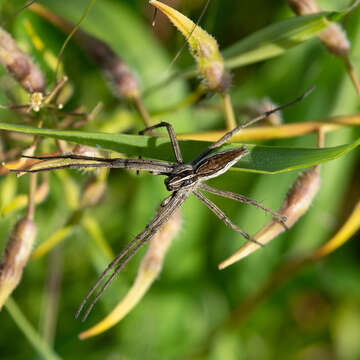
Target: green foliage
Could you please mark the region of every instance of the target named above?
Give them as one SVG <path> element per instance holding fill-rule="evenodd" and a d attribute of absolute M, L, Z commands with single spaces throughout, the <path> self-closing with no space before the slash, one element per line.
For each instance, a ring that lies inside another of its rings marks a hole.
<path fill-rule="evenodd" d="M 359 196 L 359 128 L 347 127 L 326 136 L 326 148 L 318 150 L 314 135 L 249 145 L 250 155 L 237 165 L 238 171 L 232 171 L 212 181 L 211 185 L 245 195 L 277 210 L 298 173 L 288 171 L 321 163 L 322 185 L 319 195 L 308 213 L 290 230 L 253 255 L 223 272 L 217 271 L 217 264 L 239 247 L 244 241 L 219 221 L 195 198 L 188 199 L 183 208 L 183 228 L 168 253 L 161 276 L 142 301 L 122 322 L 105 334 L 82 342 L 77 339 L 78 333 L 103 318 L 124 295 L 134 279 L 142 252 L 128 265 L 97 305 L 85 325 L 74 319 L 75 310 L 96 278 L 109 261 L 108 256 L 79 224 L 70 236 L 48 257 L 28 263 L 22 281 L 13 296 L 21 311 L 40 335 L 47 338 L 45 320 L 53 293 L 44 291 L 56 258 L 61 260 L 57 270 L 61 275 L 60 297 L 56 330 L 50 356 L 38 354 L 36 345 L 31 345 L 5 308 L 0 313 L 0 355 L 13 360 L 59 357 L 65 359 L 196 359 L 286 359 L 333 358 L 355 360 L 360 356 L 360 344 L 355 337 L 360 319 L 359 235 L 334 254 L 296 274 L 281 288 L 273 290 L 246 320 L 229 326 L 224 325 L 233 317 L 232 311 L 259 288 L 285 258 L 312 250 L 329 239 L 345 220 Z M 266 96 L 280 104 L 295 98 L 315 84 L 318 88 L 306 100 L 284 111 L 284 123 L 308 121 L 355 113 L 358 109 L 358 99 L 341 61 L 328 54 L 316 38 L 294 48 L 286 46 L 269 31 L 246 36 L 269 25 L 277 35 L 287 32 L 278 24 L 311 24 L 306 35 L 312 38 L 324 23 L 323 16 L 285 20 L 293 16 L 284 2 L 261 0 L 251 2 L 221 1 L 213 0 L 201 26 L 229 46 L 239 42 L 228 55 L 237 67 L 267 59 L 274 55 L 273 51 L 266 52 L 255 40 L 261 33 L 267 44 L 283 44 L 277 48 L 282 55 L 265 62 L 234 70 L 231 94 L 234 105 L 239 106 Z M 23 117 L 1 109 L 0 128 L 49 137 L 40 146 L 38 153 L 54 150 L 52 138 L 66 139 L 73 142 L 95 145 L 127 155 L 173 160 L 168 140 L 135 135 L 142 127 L 140 118 L 129 104 L 117 101 L 106 86 L 99 70 L 72 41 L 64 52 L 64 67 L 74 91 L 64 110 L 71 111 L 82 104 L 88 112 L 101 100 L 104 104 L 104 110 L 80 131 L 57 130 L 57 118 L 49 111 L 42 130 L 24 124 Z M 184 41 L 160 15 L 154 31 L 150 25 L 151 12 L 146 1 L 97 0 L 82 28 L 105 40 L 135 72 L 144 91 L 161 82 L 172 57 Z M 88 210 L 101 226 L 102 233 L 116 254 L 149 222 L 160 202 L 167 194 L 161 177 L 120 170 L 110 171 L 106 198 L 100 205 Z M 29 20 L 49 51 L 56 54 L 67 36 L 29 11 L 23 11 L 5 26 L 39 62 L 51 84 L 53 75 L 34 47 L 24 28 L 24 19 Z M 51 194 L 36 210 L 35 220 L 39 228 L 38 245 L 63 226 L 73 213 L 64 199 L 64 182 L 54 174 L 50 174 Z M 223 116 L 213 108 L 221 102 L 218 97 L 203 100 L 209 107 L 192 106 L 174 113 L 167 111 L 161 120 L 171 122 L 178 134 L 224 128 Z M 218 198 L 213 199 L 237 225 L 252 234 L 270 219 L 259 210 Z M 192 86 L 181 77 L 175 82 L 148 95 L 144 100 L 151 113 L 169 109 L 187 96 Z M 88 0 L 66 1 L 48 0 L 40 2 L 56 13 L 75 23 L 88 5 Z M 345 17 L 343 25 L 352 44 L 352 59 L 360 55 L 360 8 Z M 0 219 L 1 251 L 13 225 L 23 214 L 19 212 Z M 197 156 L 207 143 L 187 140 L 180 143 L 185 158 L 189 160 Z M 203 2 L 179 1 L 179 9 L 192 19 L 197 19 Z M 5 17 L 24 5 L 24 1 L 3 0 L 0 5 Z M 326 11 L 338 11 L 350 5 L 350 1 L 321 1 Z M 194 64 L 189 56 L 183 55 L 172 71 L 188 70 Z M 79 188 L 89 175 L 69 172 Z M 26 193 L 28 180 L 25 175 L 16 183 L 20 192 Z M 0 187 L 1 199 L 5 198 L 9 180 L 2 176 Z M 16 85 L 12 83 L 14 93 L 20 99 Z M 1 104 L 5 102 L 4 92 L 0 91 Z M 3 142 L 6 151 L 10 144 L 8 140 Z"/>

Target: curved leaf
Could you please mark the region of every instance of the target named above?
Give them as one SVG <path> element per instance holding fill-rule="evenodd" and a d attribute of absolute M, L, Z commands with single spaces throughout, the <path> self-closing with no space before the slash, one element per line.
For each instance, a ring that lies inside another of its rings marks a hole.
<path fill-rule="evenodd" d="M 295 17 L 278 22 L 266 27 L 243 39 L 223 51 L 223 55 L 225 59 L 226 65 L 230 68 L 235 68 L 267 59 L 281 54 L 290 48 L 314 37 L 321 31 L 328 27 L 332 21 L 339 21 L 346 11 L 342 12 L 323 12 L 318 14 Z"/>
<path fill-rule="evenodd" d="M 156 159 L 170 161 L 174 161 L 173 153 L 170 142 L 167 138 L 120 134 L 113 134 L 93 132 L 41 129 L 28 126 L 0 123 L 0 129 L 60 139 L 76 143 L 100 148 L 104 150 L 111 150 L 131 156 L 141 156 Z M 329 161 L 344 155 L 353 149 L 360 145 L 360 138 L 357 141 L 351 144 L 334 147 L 324 148 L 302 148 L 280 147 L 247 144 L 246 146 L 249 153 L 234 166 L 233 169 L 252 172 L 265 173 L 279 173 L 307 167 Z M 193 159 L 211 143 L 207 142 L 190 140 L 180 140 L 180 145 L 185 161 L 190 161 Z M 224 146 L 224 148 L 236 145 L 240 145 L 238 142 L 233 144 Z"/>

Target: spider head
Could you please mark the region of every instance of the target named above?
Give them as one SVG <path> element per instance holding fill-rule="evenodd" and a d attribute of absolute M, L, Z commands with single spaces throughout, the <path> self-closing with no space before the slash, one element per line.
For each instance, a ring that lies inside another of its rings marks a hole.
<path fill-rule="evenodd" d="M 168 191 L 177 191 L 177 190 L 185 188 L 192 185 L 196 180 L 193 169 L 192 165 L 186 164 L 182 164 L 177 167 L 174 170 L 165 180 L 164 182 Z"/>

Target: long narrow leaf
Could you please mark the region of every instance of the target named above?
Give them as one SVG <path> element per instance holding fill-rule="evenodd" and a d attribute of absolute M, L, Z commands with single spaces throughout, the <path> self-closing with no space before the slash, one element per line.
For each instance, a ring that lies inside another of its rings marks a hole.
<path fill-rule="evenodd" d="M 112 134 L 93 132 L 41 129 L 28 126 L 0 123 L 0 129 L 60 139 L 76 143 L 100 148 L 104 150 L 110 150 L 125 154 L 129 156 L 141 156 L 156 159 L 170 161 L 174 161 L 174 158 L 170 142 L 167 138 L 158 138 L 145 136 L 121 134 Z M 357 141 L 351 144 L 320 149 L 316 148 L 301 148 L 277 147 L 257 145 L 246 145 L 249 154 L 237 163 L 234 168 L 239 170 L 252 172 L 265 173 L 279 173 L 311 166 L 335 159 L 344 155 L 355 148 L 360 144 L 360 138 Z M 180 140 L 180 146 L 186 161 L 191 161 L 195 157 L 211 143 L 191 140 Z M 231 146 L 241 145 L 238 143 L 234 143 Z M 225 148 L 231 145 L 226 145 Z"/>
<path fill-rule="evenodd" d="M 234 68 L 261 61 L 284 53 L 287 49 L 304 42 L 310 39 L 329 26 L 331 22 L 340 20 L 345 13 L 345 12 L 324 12 L 313 15 L 295 17 L 278 22 L 256 32 L 231 46 L 223 51 L 226 63 L 229 68 Z"/>

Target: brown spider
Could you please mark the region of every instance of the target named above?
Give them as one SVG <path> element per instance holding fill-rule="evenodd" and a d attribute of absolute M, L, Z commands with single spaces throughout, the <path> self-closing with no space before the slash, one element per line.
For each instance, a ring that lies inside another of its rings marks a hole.
<path fill-rule="evenodd" d="M 89 306 L 82 319 L 84 322 L 97 301 L 113 279 L 144 244 L 150 240 L 160 228 L 184 202 L 192 192 L 202 202 L 229 227 L 245 236 L 246 240 L 255 242 L 262 247 L 244 231 L 231 222 L 224 212 L 202 194 L 200 190 L 255 206 L 269 213 L 286 228 L 286 217 L 266 207 L 261 204 L 242 195 L 222 190 L 218 190 L 203 183 L 206 180 L 217 177 L 225 172 L 231 167 L 242 157 L 248 153 L 245 145 L 213 153 L 212 151 L 221 147 L 235 134 L 243 128 L 262 120 L 272 114 L 301 100 L 308 95 L 312 88 L 302 96 L 287 104 L 271 110 L 243 124 L 239 125 L 212 144 L 190 163 L 184 163 L 178 142 L 171 124 L 163 122 L 145 129 L 140 134 L 148 132 L 160 127 L 166 127 L 170 138 L 177 163 L 161 161 L 138 159 L 108 158 L 92 157 L 72 154 L 53 156 L 28 156 L 32 158 L 42 160 L 40 169 L 35 164 L 26 169 L 12 170 L 18 172 L 33 172 L 53 170 L 67 168 L 93 168 L 102 167 L 131 169 L 141 171 L 148 171 L 154 174 L 167 176 L 164 182 L 171 195 L 163 200 L 156 214 L 141 233 L 136 236 L 116 257 L 102 273 L 81 304 L 76 314 L 76 319 L 80 314 L 88 300 L 99 286 L 107 273 L 114 267 L 113 272 L 103 285 Z M 66 159 L 71 161 L 60 165 L 51 165 L 45 169 L 44 165 L 47 160 Z M 70 160 L 77 160 L 75 163 Z"/>

